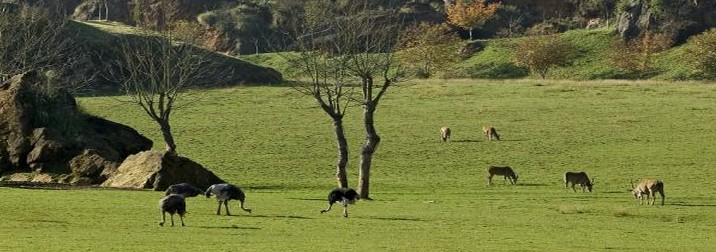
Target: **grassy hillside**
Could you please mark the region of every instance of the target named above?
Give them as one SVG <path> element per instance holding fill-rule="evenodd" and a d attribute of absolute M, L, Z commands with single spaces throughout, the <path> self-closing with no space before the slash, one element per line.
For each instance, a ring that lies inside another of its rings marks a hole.
<path fill-rule="evenodd" d="M 110 68 L 110 64 L 114 63 L 118 54 L 123 53 L 116 50 L 121 39 L 141 39 L 151 33 L 141 31 L 134 27 L 119 23 L 114 22 L 92 21 L 85 22 L 72 22 L 70 28 L 76 30 L 74 39 L 90 54 L 94 61 L 95 66 L 99 72 L 97 85 L 111 85 L 112 80 L 107 78 L 110 74 L 103 72 Z M 198 50 L 202 53 L 201 58 L 217 63 L 217 72 L 232 73 L 230 76 L 206 76 L 198 81 L 197 85 L 225 86 L 230 85 L 253 84 L 279 84 L 282 80 L 282 75 L 277 71 L 269 67 L 260 66 L 236 58 L 206 50 Z"/>
<path fill-rule="evenodd" d="M 612 43 L 620 39 L 611 29 L 603 28 L 590 30 L 572 30 L 560 35 L 574 44 L 577 48 L 578 53 L 569 66 L 551 69 L 546 77 L 550 79 L 583 80 L 618 79 L 688 80 L 697 80 L 702 78 L 687 65 L 684 45 L 675 47 L 655 55 L 652 62 L 652 70 L 647 73 L 630 73 L 615 67 L 609 58 Z M 474 42 L 482 49 L 470 57 L 459 62 L 452 70 L 438 75 L 443 75 L 449 78 L 499 79 L 532 78 L 539 78 L 538 74 L 533 76 L 525 69 L 516 66 L 513 62 L 514 44 L 522 38 L 502 39 L 480 40 Z M 285 74 L 292 67 L 277 54 L 268 53 L 242 56 L 241 59 L 257 64 L 274 68 Z"/>
<path fill-rule="evenodd" d="M 716 187 L 716 171 L 710 167 L 716 162 L 715 86 L 696 83 L 521 81 L 440 81 L 404 83 L 390 90 L 377 110 L 377 129 L 384 140 L 376 153 L 372 181 L 373 201 L 361 201 L 349 208 L 349 219 L 340 218 L 340 207 L 322 216 L 318 211 L 327 206 L 323 199 L 334 184 L 335 145 L 329 120 L 310 99 L 287 87 L 238 87 L 200 91 L 192 107 L 176 111 L 173 123 L 179 152 L 202 163 L 223 178 L 246 189 L 248 206 L 255 211 L 250 214 L 240 212 L 235 202 L 230 203 L 236 217 L 215 216 L 216 201 L 202 198 L 188 198 L 187 227 L 161 228 L 156 203 L 163 194 L 149 191 L 83 190 L 37 190 L 0 188 L 4 248 L 14 251 L 140 250 L 145 251 L 191 250 L 294 251 L 331 251 L 342 246 L 361 251 L 427 251 L 524 250 L 547 251 L 601 250 L 642 251 L 645 246 L 667 251 L 708 251 L 716 249 L 710 240 L 716 230 L 716 199 L 710 189 Z M 133 126 L 162 146 L 157 127 L 136 107 L 110 97 L 80 98 L 80 105 L 89 112 Z M 627 191 L 631 180 L 652 176 L 665 181 L 666 206 L 639 206 Z M 359 108 L 350 109 L 346 121 L 350 152 L 350 185 L 356 185 L 359 148 L 363 138 Z M 565 188 L 560 179 L 565 171 L 586 171 L 596 180 L 595 193 L 575 193 Z M 511 165 L 519 175 L 519 185 L 486 185 L 485 170 L 488 165 Z M 486 141 L 479 131 L 483 124 L 493 124 L 502 135 L 503 141 Z M 452 142 L 439 142 L 439 127 L 447 125 L 453 129 Z"/>

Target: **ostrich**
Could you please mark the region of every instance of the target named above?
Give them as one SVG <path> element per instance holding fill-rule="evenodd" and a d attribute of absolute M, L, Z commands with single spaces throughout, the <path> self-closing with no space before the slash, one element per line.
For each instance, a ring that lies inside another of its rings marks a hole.
<path fill-rule="evenodd" d="M 202 190 L 190 184 L 186 183 L 180 183 L 182 184 L 177 184 L 169 186 L 167 190 L 165 191 L 165 195 L 176 194 L 182 195 L 184 198 L 189 197 L 194 197 L 205 193 Z"/>
<path fill-rule="evenodd" d="M 183 196 L 178 194 L 172 194 L 162 198 L 159 202 L 159 207 L 161 211 L 162 216 L 162 220 L 158 225 L 163 226 L 165 222 L 165 216 L 167 212 L 170 214 L 171 223 L 173 227 L 174 225 L 173 216 L 176 212 L 180 217 L 182 226 L 185 226 L 183 218 L 186 212 L 186 205 L 185 200 Z"/>
<path fill-rule="evenodd" d="M 212 194 L 215 195 L 218 201 L 218 208 L 216 214 L 220 216 L 220 212 L 222 201 L 224 205 L 226 210 L 226 215 L 231 215 L 229 211 L 228 205 L 228 201 L 233 199 L 240 201 L 240 208 L 246 212 L 251 213 L 251 209 L 244 208 L 245 195 L 243 191 L 239 187 L 229 184 L 224 183 L 222 184 L 215 184 L 211 186 L 206 190 L 205 195 L 208 199 Z"/>
<path fill-rule="evenodd" d="M 322 214 L 331 210 L 333 204 L 339 202 L 343 204 L 344 209 L 343 213 L 343 217 L 347 218 L 348 216 L 347 208 L 349 204 L 354 204 L 356 200 L 360 198 L 358 194 L 354 189 L 348 188 L 335 188 L 329 193 L 328 198 L 329 207 L 325 210 L 321 210 L 320 213 Z"/>

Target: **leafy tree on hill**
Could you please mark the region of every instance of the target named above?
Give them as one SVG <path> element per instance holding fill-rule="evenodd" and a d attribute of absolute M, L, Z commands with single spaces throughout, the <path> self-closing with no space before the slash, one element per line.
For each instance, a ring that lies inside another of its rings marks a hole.
<path fill-rule="evenodd" d="M 427 78 L 433 75 L 434 72 L 447 69 L 452 65 L 458 62 L 459 58 L 459 52 L 462 45 L 461 40 L 450 31 L 446 24 L 433 25 L 423 22 L 418 25 L 405 29 L 401 35 L 399 44 L 400 48 L 398 55 L 402 63 L 416 70 L 415 71 L 417 76 Z"/>
<path fill-rule="evenodd" d="M 694 36 L 687 42 L 687 54 L 692 66 L 698 71 L 702 73 L 707 77 L 711 79 L 716 79 L 716 29 L 712 28 L 704 33 Z"/>
<path fill-rule="evenodd" d="M 567 65 L 577 52 L 576 47 L 567 40 L 556 35 L 541 35 L 537 36 L 526 37 L 517 42 L 513 55 L 513 59 L 516 65 L 529 69 L 530 72 L 538 74 L 542 79 L 546 78 L 547 71 L 554 67 Z"/>
<path fill-rule="evenodd" d="M 481 0 L 468 4 L 464 3 L 463 0 L 457 0 L 454 4 L 445 4 L 445 10 L 448 19 L 448 23 L 468 30 L 470 39 L 473 40 L 473 29 L 479 28 L 494 16 L 501 4 L 499 3 L 485 3 L 485 0 Z"/>

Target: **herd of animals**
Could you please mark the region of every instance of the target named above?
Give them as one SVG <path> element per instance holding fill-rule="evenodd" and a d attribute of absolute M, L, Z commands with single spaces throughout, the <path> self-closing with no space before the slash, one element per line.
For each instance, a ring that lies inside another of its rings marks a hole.
<path fill-rule="evenodd" d="M 665 198 L 664 193 L 664 186 L 663 182 L 657 179 L 643 179 L 637 186 L 632 185 L 632 195 L 643 204 L 643 199 L 646 195 L 647 204 L 654 205 L 657 192 L 661 197 L 661 204 L 664 205 Z M 583 192 L 587 190 L 591 193 L 594 183 L 592 179 L 591 181 L 585 172 L 565 172 L 563 179 L 566 188 L 571 184 L 572 189 L 576 192 L 575 186 L 579 185 Z M 492 176 L 503 176 L 505 181 L 509 180 L 511 184 L 516 184 L 518 177 L 512 168 L 508 166 L 490 166 L 487 171 L 488 175 L 488 185 L 492 185 Z M 483 133 L 486 139 L 490 141 L 495 140 L 499 141 L 500 137 L 495 128 L 489 125 L 483 126 Z M 443 142 L 449 141 L 451 134 L 451 129 L 448 127 L 442 127 L 440 130 L 440 137 Z"/>
<path fill-rule="evenodd" d="M 245 208 L 244 204 L 246 196 L 240 188 L 234 185 L 224 183 L 220 184 L 214 184 L 204 191 L 192 185 L 185 183 L 171 185 L 165 192 L 165 196 L 159 202 L 159 207 L 161 211 L 162 219 L 159 225 L 163 226 L 166 219 L 166 213 L 170 214 L 171 225 L 174 226 L 174 213 L 180 216 L 182 226 L 185 226 L 183 218 L 186 212 L 186 205 L 185 198 L 198 196 L 202 194 L 209 198 L 214 195 L 218 202 L 217 215 L 221 215 L 221 206 L 224 204 L 226 215 L 231 215 L 228 204 L 229 200 L 239 200 L 241 210 L 251 213 L 251 209 Z M 661 197 L 661 205 L 665 204 L 664 183 L 657 179 L 643 179 L 640 183 L 632 187 L 631 194 L 642 204 L 645 196 L 648 205 L 655 205 L 657 192 Z M 335 188 L 328 194 L 328 208 L 320 211 L 321 214 L 330 211 L 334 203 L 341 203 L 343 207 L 343 217 L 348 217 L 347 207 L 360 198 L 357 192 L 350 188 Z M 566 188 L 570 187 L 576 192 L 576 186 L 580 187 L 583 192 L 587 191 L 592 192 L 594 183 L 585 172 L 565 172 L 563 179 Z M 505 183 L 509 181 L 512 185 L 517 184 L 518 176 L 510 166 L 489 166 L 487 170 L 488 185 L 492 185 L 492 177 L 497 176 L 503 176 Z M 494 127 L 488 125 L 483 127 L 483 132 L 487 140 L 500 140 L 500 136 Z M 449 141 L 451 136 L 451 129 L 443 126 L 440 130 L 440 137 L 443 142 Z"/>
<path fill-rule="evenodd" d="M 211 185 L 206 191 L 204 191 L 188 183 L 182 183 L 169 186 L 165 192 L 165 196 L 159 202 L 162 220 L 158 223 L 162 227 L 166 220 L 166 213 L 170 213 L 171 226 L 174 226 L 174 214 L 179 215 L 182 226 L 185 226 L 184 217 L 187 211 L 185 198 L 190 197 L 194 197 L 202 194 L 209 198 L 214 195 L 218 202 L 217 215 L 221 215 L 221 206 L 224 204 L 226 215 L 231 215 L 228 203 L 231 199 L 240 201 L 240 208 L 246 212 L 251 213 L 252 210 L 244 207 L 246 197 L 243 191 L 238 187 L 234 185 L 225 183 Z M 359 195 L 354 189 L 346 188 L 335 188 L 328 194 L 328 208 L 320 211 L 321 214 L 330 211 L 334 203 L 342 203 L 344 208 L 343 217 L 348 217 L 347 207 L 359 199 Z"/>

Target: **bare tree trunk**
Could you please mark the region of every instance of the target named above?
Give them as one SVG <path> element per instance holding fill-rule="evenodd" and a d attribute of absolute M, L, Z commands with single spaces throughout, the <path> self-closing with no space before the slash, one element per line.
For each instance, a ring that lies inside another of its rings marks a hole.
<path fill-rule="evenodd" d="M 172 153 L 176 153 L 176 145 L 173 136 L 171 132 L 171 127 L 168 121 L 168 120 L 157 119 L 157 123 L 159 124 L 162 135 L 164 140 L 166 144 L 166 151 Z"/>
<path fill-rule="evenodd" d="M 381 139 L 375 129 L 374 120 L 375 105 L 371 100 L 364 105 L 364 123 L 366 131 L 366 140 L 362 146 L 360 167 L 359 174 L 358 192 L 361 199 L 370 200 L 370 171 L 374 152 L 376 151 Z"/>
<path fill-rule="evenodd" d="M 344 131 L 343 123 L 341 118 L 333 118 L 333 124 L 337 143 L 338 151 L 338 155 L 336 175 L 337 182 L 339 187 L 346 188 L 348 187 L 347 169 L 348 159 L 348 146 Z"/>

